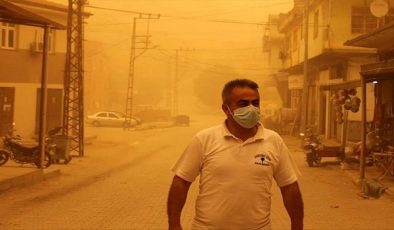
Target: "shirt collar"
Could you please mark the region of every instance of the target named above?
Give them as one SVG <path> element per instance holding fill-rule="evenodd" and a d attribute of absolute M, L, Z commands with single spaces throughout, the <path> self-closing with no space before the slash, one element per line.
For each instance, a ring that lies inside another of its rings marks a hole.
<path fill-rule="evenodd" d="M 266 132 L 264 131 L 265 129 L 262 123 L 260 122 L 259 121 L 257 125 L 258 129 L 254 137 L 252 137 L 253 139 L 253 141 L 260 140 L 264 140 L 265 138 L 265 134 Z M 231 133 L 228 129 L 226 125 L 226 121 L 224 121 L 222 125 L 222 132 L 224 137 L 231 137 L 237 139 L 239 139 Z"/>

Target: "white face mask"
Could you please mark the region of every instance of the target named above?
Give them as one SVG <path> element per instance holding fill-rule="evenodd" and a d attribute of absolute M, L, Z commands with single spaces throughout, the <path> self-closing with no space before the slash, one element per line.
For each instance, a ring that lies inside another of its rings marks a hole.
<path fill-rule="evenodd" d="M 247 106 L 239 108 L 231 112 L 231 111 L 227 104 L 227 107 L 229 110 L 234 120 L 241 126 L 245 128 L 252 128 L 257 125 L 260 119 L 260 110 L 259 108 L 252 105 Z"/>

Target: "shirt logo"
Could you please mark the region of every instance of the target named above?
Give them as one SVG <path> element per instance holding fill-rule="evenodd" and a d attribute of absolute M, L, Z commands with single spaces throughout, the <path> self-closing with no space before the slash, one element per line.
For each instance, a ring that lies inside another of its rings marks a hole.
<path fill-rule="evenodd" d="M 263 153 L 262 154 L 258 154 L 254 156 L 255 160 L 255 164 L 259 165 L 268 166 L 270 165 L 271 161 L 271 159 L 267 154 Z"/>

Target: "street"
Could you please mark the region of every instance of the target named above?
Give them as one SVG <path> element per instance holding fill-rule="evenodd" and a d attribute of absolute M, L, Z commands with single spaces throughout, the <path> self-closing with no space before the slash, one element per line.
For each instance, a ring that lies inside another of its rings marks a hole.
<path fill-rule="evenodd" d="M 194 133 L 201 129 L 221 122 L 222 116 L 192 118 L 190 127 L 176 127 L 125 131 L 119 128 L 108 128 L 86 127 L 87 135 L 97 135 L 91 144 L 86 146 L 86 156 L 82 158 L 74 158 L 69 165 L 53 165 L 61 169 L 62 175 L 32 186 L 11 190 L 2 194 L 0 198 L 1 207 L 0 214 L 0 229 L 136 229 L 140 230 L 155 229 L 166 229 L 166 202 L 169 186 L 173 175 L 170 168 Z M 379 199 L 364 199 L 358 195 L 360 191 L 340 169 L 338 165 L 332 164 L 318 168 L 309 168 L 305 162 L 303 152 L 299 150 L 298 141 L 293 137 L 284 137 L 285 141 L 294 155 L 302 173 L 300 183 L 305 205 L 305 229 L 394 229 L 394 201 L 385 196 Z M 272 220 L 273 229 L 290 229 L 288 217 L 282 204 L 279 188 L 273 187 Z M 194 200 L 198 189 L 197 183 L 193 183 L 183 214 L 184 229 L 190 229 Z"/>

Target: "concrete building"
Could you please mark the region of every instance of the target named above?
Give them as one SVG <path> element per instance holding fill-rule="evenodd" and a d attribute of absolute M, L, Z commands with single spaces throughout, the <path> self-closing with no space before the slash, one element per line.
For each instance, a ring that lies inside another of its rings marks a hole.
<path fill-rule="evenodd" d="M 28 137 L 31 137 L 37 134 L 39 121 L 41 76 L 42 66 L 43 30 L 42 28 L 21 24 L 9 23 L 1 19 L 0 30 L 1 31 L 0 42 L 0 135 L 4 135 L 14 123 L 18 134 Z M 55 30 L 51 29 L 49 33 L 48 56 L 48 89 L 47 112 L 47 129 L 61 125 L 63 106 L 63 83 L 66 54 L 66 30 Z M 22 12 L 31 17 L 54 22 L 64 26 L 67 24 L 67 8 L 66 6 L 53 3 L 42 0 L 9 0 L 1 2 L 17 12 Z"/>
<path fill-rule="evenodd" d="M 284 44 L 278 55 L 282 62 L 281 74 L 286 73 L 290 100 L 290 107 L 300 107 L 300 101 L 302 94 L 302 89 L 306 87 L 309 93 L 307 104 L 307 124 L 312 127 L 326 138 L 335 139 L 341 142 L 346 138 L 353 140 L 360 140 L 361 120 L 361 112 L 349 112 L 347 118 L 348 122 L 344 122 L 346 113 L 342 111 L 337 111 L 337 107 L 332 102 L 333 95 L 337 95 L 340 90 L 354 89 L 361 93 L 360 73 L 360 65 L 376 60 L 376 49 L 344 46 L 344 42 L 360 35 L 371 31 L 383 25 L 388 23 L 394 19 L 394 10 L 390 9 L 386 16 L 378 18 L 372 15 L 369 8 L 373 0 L 351 0 L 347 1 L 335 0 L 309 0 L 308 18 L 309 22 L 308 31 L 308 86 L 303 85 L 304 79 L 305 27 L 304 17 L 305 13 L 305 5 L 303 0 L 295 0 L 295 6 L 289 13 L 279 15 L 278 31 L 284 35 Z M 368 119 L 372 120 L 373 108 L 368 106 Z M 368 94 L 373 94 L 373 87 L 367 88 Z M 344 125 L 349 124 L 347 133 Z M 355 96 L 360 97 L 360 93 Z"/>
<path fill-rule="evenodd" d="M 394 145 L 394 57 L 394 47 L 393 43 L 394 35 L 394 21 L 378 29 L 345 42 L 345 45 L 370 48 L 376 48 L 378 52 L 378 60 L 361 66 L 360 74 L 362 79 L 362 89 L 363 98 L 369 96 L 373 98 L 373 102 L 374 114 L 372 126 L 373 130 L 371 131 L 367 129 L 367 113 L 366 108 L 362 108 L 361 112 L 363 113 L 362 119 L 363 129 L 363 150 L 367 148 L 367 137 L 369 132 L 374 132 L 378 138 L 385 141 L 380 142 L 380 151 L 376 150 L 369 154 L 382 159 L 386 169 L 384 174 L 394 176 L 394 157 L 392 149 Z M 360 179 L 365 179 L 365 158 L 368 153 L 365 151 L 361 153 L 363 159 L 360 168 Z M 371 95 L 367 95 L 366 88 L 373 86 L 375 94 Z"/>

